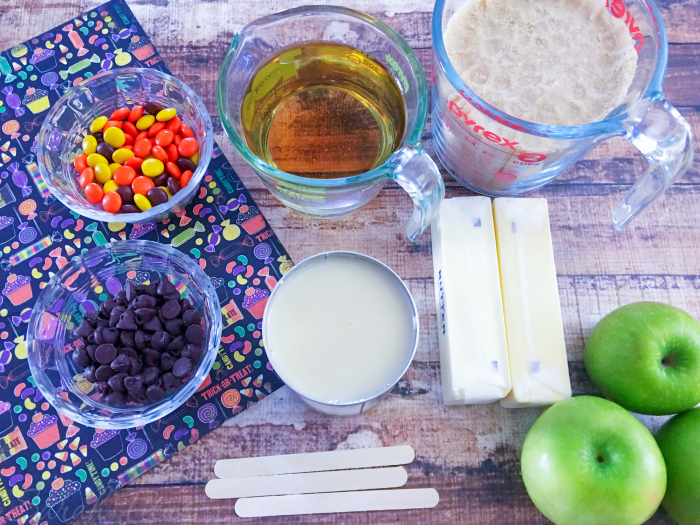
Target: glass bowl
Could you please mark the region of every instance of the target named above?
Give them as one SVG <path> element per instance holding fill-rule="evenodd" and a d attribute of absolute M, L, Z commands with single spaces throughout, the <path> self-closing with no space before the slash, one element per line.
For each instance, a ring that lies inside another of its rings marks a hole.
<path fill-rule="evenodd" d="M 194 394 L 207 378 L 218 351 L 222 328 L 220 303 L 210 279 L 194 261 L 176 249 L 153 242 L 133 240 L 113 242 L 92 249 L 80 256 L 76 256 L 52 278 L 37 300 L 30 319 L 27 338 L 28 362 L 36 384 L 48 401 L 61 413 L 77 422 L 87 426 L 106 429 L 120 429 L 141 426 L 166 416 L 183 404 Z M 82 377 L 82 369 L 73 362 L 72 352 L 76 338 L 70 332 L 82 319 L 82 314 L 97 309 L 101 303 L 123 288 L 128 279 L 137 284 L 146 284 L 162 277 L 167 276 L 176 286 L 182 297 L 188 297 L 202 314 L 206 339 L 202 344 L 204 352 L 195 370 L 181 387 L 161 400 L 141 405 L 111 405 L 103 400 L 96 400 L 93 385 Z"/>
<path fill-rule="evenodd" d="M 37 148 L 39 169 L 49 190 L 62 203 L 75 212 L 89 218 L 105 222 L 143 223 L 162 220 L 182 209 L 192 200 L 212 156 L 213 146 L 213 130 L 210 117 L 203 102 L 189 87 L 177 79 L 157 70 L 141 68 L 129 68 L 112 70 L 96 75 L 69 89 L 50 110 L 39 132 Z M 100 204 L 91 204 L 85 197 L 84 191 L 77 182 L 78 174 L 73 165 L 73 159 L 82 152 L 81 141 L 88 133 L 88 126 L 96 118 L 102 115 L 110 115 L 116 108 L 141 104 L 148 101 L 176 109 L 183 123 L 190 127 L 199 143 L 199 161 L 188 185 L 166 202 L 141 213 L 122 213 L 114 214 L 105 212 Z"/>

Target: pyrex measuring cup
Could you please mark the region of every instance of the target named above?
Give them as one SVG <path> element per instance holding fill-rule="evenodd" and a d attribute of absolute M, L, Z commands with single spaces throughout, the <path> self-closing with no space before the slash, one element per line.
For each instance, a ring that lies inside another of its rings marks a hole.
<path fill-rule="evenodd" d="M 399 34 L 382 22 L 366 14 L 345 8 L 330 6 L 307 6 L 292 9 L 258 19 L 245 27 L 237 34 L 223 62 L 218 83 L 218 107 L 225 131 L 240 155 L 250 164 L 273 195 L 285 205 L 303 214 L 324 218 L 337 217 L 356 210 L 377 195 L 388 179 L 394 179 L 408 192 L 414 203 L 414 211 L 406 227 L 407 236 L 413 240 L 425 229 L 435 216 L 439 205 L 444 196 L 444 185 L 437 167 L 419 143 L 427 117 L 428 97 L 424 73 L 412 50 Z M 284 79 L 297 73 L 293 52 L 284 66 L 254 77 L 262 65 L 283 48 L 314 41 L 334 42 L 346 45 L 368 54 L 386 67 L 399 87 L 405 104 L 406 119 L 403 137 L 397 149 L 380 165 L 362 174 L 336 179 L 313 179 L 284 172 L 263 161 L 248 147 L 243 130 L 242 105 L 252 79 L 263 96 Z"/>
<path fill-rule="evenodd" d="M 616 135 L 623 135 L 636 146 L 649 162 L 649 169 L 615 208 L 612 215 L 614 226 L 621 229 L 688 170 L 693 158 L 693 146 L 690 126 L 674 107 L 665 100 L 662 90 L 668 55 L 667 37 L 658 9 L 652 0 L 606 0 L 610 15 L 623 20 L 628 27 L 638 53 L 638 62 L 634 79 L 623 104 L 612 112 L 606 120 L 585 125 L 565 127 L 540 125 L 516 119 L 487 103 L 468 87 L 458 75 L 449 60 L 443 43 L 443 33 L 451 17 L 467 0 L 437 0 L 432 21 L 432 35 L 435 55 L 432 92 L 432 122 L 436 154 L 456 180 L 474 191 L 495 196 L 517 196 L 534 190 L 549 182 L 581 158 L 600 142 Z"/>

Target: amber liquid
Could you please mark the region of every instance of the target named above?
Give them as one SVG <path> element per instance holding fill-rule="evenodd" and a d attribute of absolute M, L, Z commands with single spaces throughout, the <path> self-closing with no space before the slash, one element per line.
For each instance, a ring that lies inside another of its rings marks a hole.
<path fill-rule="evenodd" d="M 405 125 L 405 103 L 398 86 L 387 69 L 368 54 L 344 45 L 324 42 L 310 42 L 284 49 L 260 68 L 246 91 L 247 95 L 242 106 L 242 122 L 248 146 L 262 160 L 282 171 L 309 178 L 326 179 L 342 178 L 367 172 L 383 163 L 400 145 Z"/>

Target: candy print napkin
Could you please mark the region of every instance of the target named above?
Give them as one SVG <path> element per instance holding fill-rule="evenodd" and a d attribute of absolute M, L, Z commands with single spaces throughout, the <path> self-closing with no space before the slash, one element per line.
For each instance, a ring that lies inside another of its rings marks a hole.
<path fill-rule="evenodd" d="M 114 0 L 0 54 L 0 502 L 0 525 L 11 523 L 41 525 L 65 522 L 94 507 L 105 497 L 281 386 L 280 380 L 272 373 L 261 344 L 261 317 L 270 292 L 292 262 L 225 157 L 216 146 L 204 181 L 191 205 L 169 221 L 151 224 L 106 224 L 85 219 L 69 211 L 49 193 L 36 165 L 36 136 L 48 110 L 68 88 L 100 71 L 120 67 L 151 67 L 170 73 L 124 0 Z M 224 328 L 218 357 L 208 379 L 185 405 L 167 417 L 143 427 L 114 432 L 84 428 L 56 412 L 44 399 L 34 384 L 26 359 L 26 328 L 34 302 L 51 277 L 74 255 L 115 239 L 144 239 L 172 245 L 194 258 L 211 277 L 221 302 Z"/>

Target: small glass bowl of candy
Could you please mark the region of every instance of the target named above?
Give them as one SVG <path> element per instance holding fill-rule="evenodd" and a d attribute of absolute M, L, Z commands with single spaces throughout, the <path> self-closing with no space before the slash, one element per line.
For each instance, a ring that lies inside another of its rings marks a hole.
<path fill-rule="evenodd" d="M 162 220 L 182 209 L 194 198 L 198 186 L 206 171 L 213 149 L 213 131 L 210 117 L 202 101 L 189 87 L 174 77 L 152 69 L 133 68 L 108 71 L 94 76 L 69 89 L 49 111 L 38 135 L 38 166 L 48 188 L 57 199 L 76 213 L 92 219 L 108 222 L 142 223 Z"/>
<path fill-rule="evenodd" d="M 121 429 L 145 425 L 172 413 L 209 380 L 209 373 L 217 354 L 222 330 L 221 307 L 211 280 L 193 260 L 174 248 L 149 241 L 134 240 L 104 244 L 75 257 L 54 276 L 38 298 L 29 321 L 27 336 L 28 360 L 33 378 L 44 396 L 56 409 L 70 419 L 87 426 L 106 429 Z"/>

